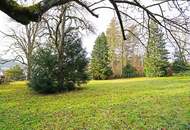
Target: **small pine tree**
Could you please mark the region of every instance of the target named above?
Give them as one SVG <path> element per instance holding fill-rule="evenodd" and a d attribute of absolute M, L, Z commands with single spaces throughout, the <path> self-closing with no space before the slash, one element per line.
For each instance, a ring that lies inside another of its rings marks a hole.
<path fill-rule="evenodd" d="M 159 29 L 157 24 L 153 22 L 151 22 L 151 33 L 150 38 L 148 42 L 148 51 L 145 58 L 144 63 L 144 67 L 145 75 L 149 77 L 166 76 L 167 76 L 167 71 L 169 66 L 168 57 L 168 52 L 165 46 L 166 46 L 166 43 L 163 38 L 163 34 Z"/>
<path fill-rule="evenodd" d="M 179 50 L 176 50 L 175 53 L 175 59 L 172 65 L 172 68 L 175 74 L 176 73 L 185 72 L 185 71 L 190 70 L 190 68 L 187 61 L 185 59 L 185 55 L 182 51 L 180 54 Z"/>
<path fill-rule="evenodd" d="M 102 79 L 108 79 L 109 77 L 112 73 L 110 66 L 109 66 L 110 64 L 108 51 L 109 51 L 106 37 L 104 33 L 102 33 L 102 34 L 98 36 L 95 42 L 95 44 L 92 52 L 92 56 L 91 60 L 90 69 L 93 79 L 101 80 Z"/>

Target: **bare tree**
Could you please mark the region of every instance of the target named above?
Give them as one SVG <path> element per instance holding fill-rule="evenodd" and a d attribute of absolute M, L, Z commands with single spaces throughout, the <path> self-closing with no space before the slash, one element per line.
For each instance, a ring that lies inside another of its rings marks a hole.
<path fill-rule="evenodd" d="M 115 77 L 121 77 L 122 75 L 123 62 L 124 60 L 123 55 L 124 57 L 123 52 L 124 52 L 123 50 L 124 48 L 123 43 L 124 43 L 120 29 L 118 25 L 119 25 L 115 18 L 112 18 L 112 19 L 106 31 L 106 35 L 109 48 L 109 57 L 112 69 L 113 75 Z"/>
<path fill-rule="evenodd" d="M 13 52 L 17 55 L 16 56 L 13 60 L 17 61 L 24 65 L 26 65 L 27 69 L 27 79 L 29 80 L 31 76 L 32 58 L 33 53 L 36 47 L 38 47 L 38 43 L 40 38 L 40 31 L 41 23 L 31 23 L 27 25 L 26 24 L 23 28 L 22 26 L 21 29 L 13 28 L 10 29 L 10 33 L 6 33 L 2 32 L 5 36 L 12 39 L 13 41 L 9 48 L 10 51 L 15 51 Z M 8 62 L 10 61 L 5 61 Z"/>

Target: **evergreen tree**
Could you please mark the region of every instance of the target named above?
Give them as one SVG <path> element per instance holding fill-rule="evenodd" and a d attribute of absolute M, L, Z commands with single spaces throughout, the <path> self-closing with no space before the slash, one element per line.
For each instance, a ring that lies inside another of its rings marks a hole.
<path fill-rule="evenodd" d="M 64 80 L 66 85 L 70 84 L 72 82 L 75 84 L 79 85 L 82 83 L 87 83 L 85 82 L 89 79 L 89 75 L 87 73 L 87 66 L 89 62 L 89 59 L 86 58 L 87 54 L 86 50 L 82 48 L 82 41 L 79 37 L 78 33 L 70 33 L 70 35 L 67 35 L 65 39 L 65 44 L 64 51 L 65 55 L 64 64 Z"/>
<path fill-rule="evenodd" d="M 175 53 L 174 57 L 175 55 L 175 59 L 172 65 L 172 69 L 174 73 L 178 73 L 188 71 L 186 70 L 190 70 L 190 68 L 186 59 L 185 60 L 185 55 L 184 51 L 180 53 L 179 50 L 176 50 Z"/>
<path fill-rule="evenodd" d="M 71 32 L 70 31 L 70 35 L 67 35 L 64 40 L 65 40 L 63 65 L 64 73 L 63 72 L 64 78 L 64 87 L 59 86 L 59 78 L 58 74 L 60 73 L 59 66 L 58 68 L 59 62 L 58 53 L 52 46 L 44 47 L 46 48 L 41 48 L 37 51 L 33 57 L 32 77 L 29 86 L 36 91 L 40 93 L 52 93 L 62 91 L 68 91 L 73 89 L 81 84 L 86 82 L 89 78 L 88 79 L 87 68 L 88 60 L 86 57 L 87 53 L 86 52 L 82 47 L 82 43 L 81 39 L 78 34 L 79 33 Z"/>
<path fill-rule="evenodd" d="M 92 56 L 90 68 L 91 70 L 90 69 L 93 79 L 99 79 L 97 80 L 103 79 L 107 79 L 112 73 L 111 68 L 109 66 L 110 64 L 108 51 L 109 51 L 106 37 L 104 33 L 103 33 L 99 36 L 98 36 L 95 42 L 95 44 L 92 52 Z"/>
<path fill-rule="evenodd" d="M 167 75 L 167 71 L 169 66 L 168 59 L 167 54 L 168 56 L 168 52 L 166 48 L 166 42 L 164 41 L 163 34 L 159 29 L 158 25 L 152 21 L 150 25 L 151 28 L 150 33 L 150 37 L 148 43 L 147 50 L 148 48 L 144 63 L 144 67 L 145 75 L 150 77 L 165 76 Z"/>

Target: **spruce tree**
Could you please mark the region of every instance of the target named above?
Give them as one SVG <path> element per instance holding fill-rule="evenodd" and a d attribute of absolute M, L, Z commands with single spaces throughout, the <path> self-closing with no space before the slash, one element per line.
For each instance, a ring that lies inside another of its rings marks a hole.
<path fill-rule="evenodd" d="M 98 36 L 95 42 L 94 48 L 93 48 L 91 60 L 90 69 L 93 79 L 101 80 L 102 79 L 108 79 L 109 77 L 112 73 L 111 69 L 109 65 L 110 65 L 109 56 L 108 52 L 109 52 L 107 41 L 106 37 L 104 33 L 102 33 L 102 34 Z"/>
<path fill-rule="evenodd" d="M 172 65 L 172 69 L 174 73 L 178 73 L 188 71 L 186 70 L 190 70 L 190 68 L 187 61 L 185 57 L 185 52 L 183 51 L 180 52 L 180 51 L 176 49 L 175 52 L 175 56 L 174 54 L 175 59 Z"/>
<path fill-rule="evenodd" d="M 147 53 L 145 58 L 144 65 L 145 75 L 151 77 L 167 76 L 167 72 L 169 64 L 168 59 L 168 52 L 166 48 L 166 43 L 163 37 L 163 34 L 159 28 L 157 24 L 152 21 L 150 25 L 151 29 L 150 32 L 150 37 L 148 43 L 147 50 L 148 48 Z"/>

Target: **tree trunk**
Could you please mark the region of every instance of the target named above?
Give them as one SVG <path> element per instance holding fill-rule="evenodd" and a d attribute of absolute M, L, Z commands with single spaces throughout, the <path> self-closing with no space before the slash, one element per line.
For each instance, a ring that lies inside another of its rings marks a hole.
<path fill-rule="evenodd" d="M 31 78 L 31 63 L 29 59 L 28 61 L 27 74 L 27 80 L 30 80 Z"/>
<path fill-rule="evenodd" d="M 61 30 L 60 28 L 61 32 L 61 37 L 58 48 L 59 55 L 58 58 L 58 70 L 59 68 L 58 77 L 58 81 L 60 89 L 64 91 L 68 91 L 68 89 L 69 88 L 65 87 L 64 82 L 64 41 L 65 37 L 64 33 L 65 29 L 65 20 L 66 10 L 66 6 L 62 6 L 62 12 L 63 10 L 62 15 L 63 13 L 62 17 Z"/>
<path fill-rule="evenodd" d="M 64 65 L 63 67 L 64 60 L 64 56 L 63 55 L 59 55 L 58 60 L 59 64 L 58 62 L 58 71 L 59 69 L 58 76 L 58 80 L 59 86 L 61 90 L 66 90 L 65 86 L 64 85 Z"/>

